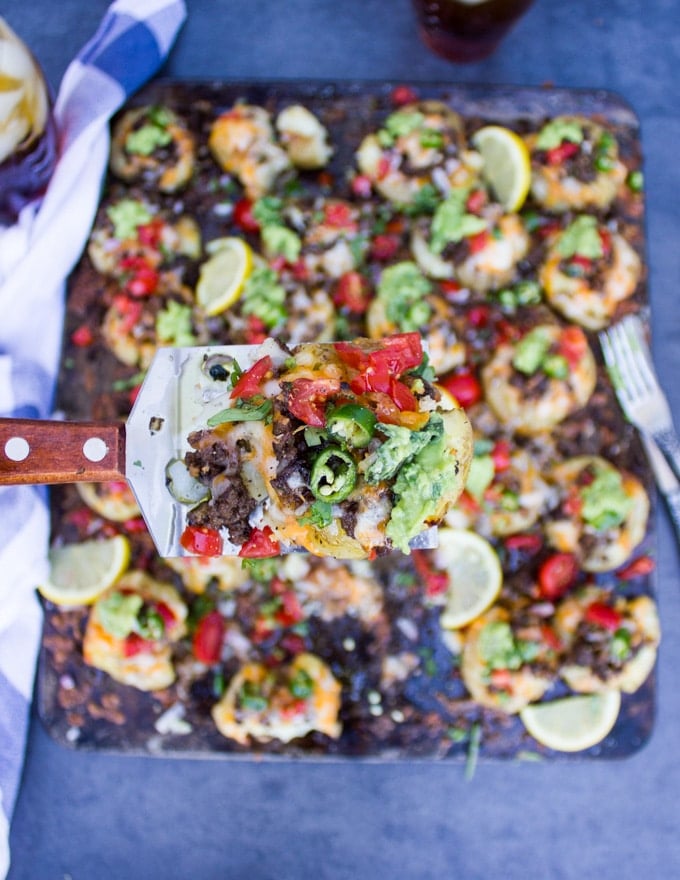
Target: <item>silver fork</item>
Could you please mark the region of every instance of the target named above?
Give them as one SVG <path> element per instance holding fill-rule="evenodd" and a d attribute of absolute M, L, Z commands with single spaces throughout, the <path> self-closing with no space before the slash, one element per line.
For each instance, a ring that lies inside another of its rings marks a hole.
<path fill-rule="evenodd" d="M 642 323 L 636 316 L 629 316 L 599 335 L 606 365 L 616 393 L 625 415 L 638 429 L 658 487 L 665 499 L 673 526 L 680 542 L 680 484 L 659 447 L 663 448 L 676 467 L 679 460 L 680 443 L 675 432 L 667 399 L 656 378 L 651 356 L 645 337 Z"/>
<path fill-rule="evenodd" d="M 600 341 L 608 371 L 625 415 L 639 430 L 650 435 L 668 458 L 676 473 L 680 476 L 680 443 L 673 422 L 669 404 L 656 376 L 650 351 L 645 336 L 644 326 L 638 317 L 630 315 L 600 334 Z"/>

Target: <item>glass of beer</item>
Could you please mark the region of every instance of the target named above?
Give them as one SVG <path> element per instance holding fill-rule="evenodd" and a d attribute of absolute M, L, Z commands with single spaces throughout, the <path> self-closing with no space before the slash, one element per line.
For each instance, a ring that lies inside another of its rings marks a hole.
<path fill-rule="evenodd" d="M 532 4 L 534 0 L 412 0 L 423 40 L 432 51 L 450 61 L 462 63 L 478 61 L 490 55 L 513 25 Z"/>
<path fill-rule="evenodd" d="M 48 86 L 40 68 L 30 51 L 4 20 L 0 16 L 0 226 L 14 223 L 23 207 L 44 192 L 56 164 L 57 154 L 57 141 Z"/>

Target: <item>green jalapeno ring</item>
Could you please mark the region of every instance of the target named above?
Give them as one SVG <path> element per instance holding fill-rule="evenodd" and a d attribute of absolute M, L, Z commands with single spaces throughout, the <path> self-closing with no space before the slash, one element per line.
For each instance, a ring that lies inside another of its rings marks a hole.
<path fill-rule="evenodd" d="M 352 403 L 345 403 L 331 410 L 326 417 L 326 427 L 330 434 L 351 446 L 355 448 L 365 448 L 370 442 L 374 433 L 377 419 L 373 411 L 366 407 Z"/>
<path fill-rule="evenodd" d="M 332 503 L 343 501 L 350 495 L 356 483 L 357 475 L 357 467 L 355 461 L 349 453 L 338 446 L 326 446 L 315 460 L 312 466 L 310 481 L 310 488 L 316 499 Z"/>

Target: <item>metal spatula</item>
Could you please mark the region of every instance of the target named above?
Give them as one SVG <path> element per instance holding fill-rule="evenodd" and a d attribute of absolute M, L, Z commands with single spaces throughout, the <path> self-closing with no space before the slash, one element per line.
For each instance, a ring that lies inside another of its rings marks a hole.
<path fill-rule="evenodd" d="M 127 422 L 82 422 L 0 419 L 0 484 L 46 484 L 127 480 L 136 498 L 160 556 L 171 557 L 187 555 L 179 540 L 184 528 L 189 507 L 174 500 L 167 487 L 166 467 L 171 460 L 182 459 L 189 447 L 187 440 L 190 433 L 204 426 L 210 417 L 229 405 L 230 383 L 217 383 L 206 374 L 206 364 L 224 359 L 234 359 L 244 371 L 267 352 L 262 346 L 217 346 L 194 348 L 162 348 L 156 353 Z M 412 547 L 425 548 L 437 546 L 436 529 L 430 528 L 415 538 Z M 225 542 L 225 555 L 236 555 L 238 547 L 230 548 Z"/>

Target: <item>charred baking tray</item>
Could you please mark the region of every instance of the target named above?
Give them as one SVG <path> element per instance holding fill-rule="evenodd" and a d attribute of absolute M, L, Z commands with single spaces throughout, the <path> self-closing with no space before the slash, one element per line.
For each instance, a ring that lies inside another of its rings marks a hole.
<path fill-rule="evenodd" d="M 574 755 L 554 752 L 534 742 L 517 716 L 480 707 L 467 695 L 455 658 L 442 636 L 438 621 L 439 609 L 428 605 L 415 585 L 410 561 L 404 556 L 390 556 L 374 561 L 374 573 L 384 589 L 384 609 L 377 626 L 366 627 L 350 613 L 329 623 L 310 618 L 307 638 L 342 683 L 341 736 L 334 740 L 316 732 L 287 744 L 275 741 L 242 746 L 219 735 L 209 712 L 235 667 L 205 671 L 196 677 L 180 675 L 175 685 L 149 694 L 118 683 L 82 661 L 82 642 L 88 610 L 60 608 L 47 602 L 37 684 L 39 715 L 56 741 L 75 748 L 155 755 L 258 758 L 444 759 L 448 760 L 545 758 L 555 760 L 621 758 L 635 753 L 648 739 L 653 728 L 656 690 L 654 672 L 634 694 L 624 694 L 619 718 L 612 732 L 598 745 Z M 311 83 L 287 82 L 158 82 L 140 91 L 130 105 L 163 104 L 187 118 L 200 143 L 196 184 L 180 195 L 160 197 L 168 204 L 181 197 L 184 209 L 198 219 L 204 240 L 233 233 L 215 205 L 221 195 L 214 190 L 215 168 L 206 145 L 211 120 L 240 100 L 274 110 L 298 101 L 310 109 L 328 128 L 335 151 L 327 170 L 303 175 L 306 191 L 351 198 L 347 169 L 353 167 L 355 148 L 394 108 L 395 83 L 379 82 Z M 128 412 L 136 370 L 117 361 L 98 339 L 97 328 L 103 314 L 103 285 L 85 253 L 70 281 L 57 405 L 68 418 L 121 418 Z M 602 91 L 420 84 L 409 87 L 419 99 L 440 99 L 463 116 L 469 132 L 488 122 L 512 127 L 521 133 L 554 115 L 579 114 L 602 120 L 617 135 L 621 156 L 631 170 L 643 167 L 638 118 L 623 99 Z M 648 533 L 637 554 L 655 555 L 654 513 L 655 497 L 646 459 L 633 429 L 622 419 L 602 365 L 594 334 L 589 334 L 599 370 L 597 388 L 585 412 L 559 428 L 559 441 L 566 454 L 602 453 L 641 477 L 653 501 Z M 53 535 L 65 541 L 84 537 L 77 513 L 80 502 L 73 486 L 52 490 Z M 615 204 L 617 220 L 644 261 L 644 200 L 637 198 Z M 131 530 L 132 562 L 181 587 L 181 579 L 164 569 L 143 531 Z M 397 684 L 386 687 L 380 673 L 386 654 L 413 656 L 415 667 Z M 628 594 L 654 594 L 654 573 L 622 585 Z M 626 309 L 647 313 L 646 270 Z M 519 560 L 504 559 L 508 588 L 528 577 Z M 74 331 L 85 325 L 92 329 L 94 341 L 86 346 L 74 344 Z M 108 178 L 103 198 L 126 191 L 121 182 Z M 178 648 L 178 663 L 187 662 L 191 644 Z M 96 526 L 113 533 L 126 527 L 102 523 Z"/>

